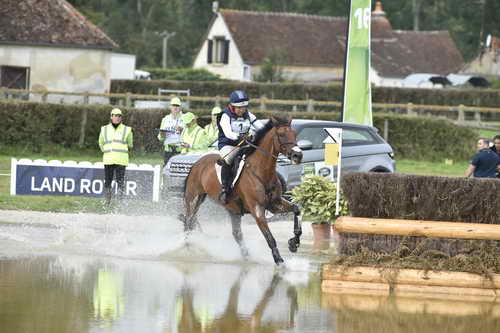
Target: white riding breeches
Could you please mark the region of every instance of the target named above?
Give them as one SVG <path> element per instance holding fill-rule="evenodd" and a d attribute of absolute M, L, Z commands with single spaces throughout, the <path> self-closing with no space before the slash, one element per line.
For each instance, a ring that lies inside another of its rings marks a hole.
<path fill-rule="evenodd" d="M 219 153 L 226 163 L 226 164 L 231 165 L 233 160 L 240 150 L 240 147 L 236 146 L 234 146 L 226 145 L 220 149 Z"/>

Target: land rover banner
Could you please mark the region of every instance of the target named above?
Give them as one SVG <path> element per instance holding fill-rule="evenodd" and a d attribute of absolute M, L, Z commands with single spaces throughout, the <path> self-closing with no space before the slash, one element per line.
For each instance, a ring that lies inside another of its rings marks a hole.
<path fill-rule="evenodd" d="M 80 162 L 68 161 L 64 162 L 39 160 L 33 161 L 25 159 L 20 160 L 12 159 L 11 166 L 11 195 L 61 195 L 95 197 L 102 197 L 104 185 L 104 169 L 101 163 Z M 144 165 L 139 166 L 132 164 L 127 167 L 125 177 L 125 198 L 154 201 L 158 201 L 159 195 L 160 166 Z M 112 186 L 116 194 L 117 189 L 116 182 Z"/>
<path fill-rule="evenodd" d="M 346 54 L 344 77 L 344 94 L 342 114 L 342 122 L 368 125 L 372 125 L 371 97 L 370 74 L 370 42 L 371 20 L 371 0 L 350 0 L 350 7 Z"/>

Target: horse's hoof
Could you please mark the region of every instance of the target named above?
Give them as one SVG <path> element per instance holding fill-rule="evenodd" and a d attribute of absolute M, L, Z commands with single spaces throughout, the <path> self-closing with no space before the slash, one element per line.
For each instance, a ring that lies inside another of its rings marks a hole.
<path fill-rule="evenodd" d="M 295 239 L 296 238 L 290 238 L 288 242 L 290 252 L 295 253 L 300 245 Z"/>

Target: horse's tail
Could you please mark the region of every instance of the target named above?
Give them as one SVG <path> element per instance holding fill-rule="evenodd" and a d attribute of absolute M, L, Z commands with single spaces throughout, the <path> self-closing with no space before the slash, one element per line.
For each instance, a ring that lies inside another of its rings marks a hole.
<path fill-rule="evenodd" d="M 183 196 L 185 199 L 186 192 L 187 180 L 188 182 L 189 176 L 190 176 L 193 169 L 196 164 L 197 163 L 193 164 L 188 173 L 188 174 L 184 180 L 184 182 L 182 190 L 184 194 Z"/>

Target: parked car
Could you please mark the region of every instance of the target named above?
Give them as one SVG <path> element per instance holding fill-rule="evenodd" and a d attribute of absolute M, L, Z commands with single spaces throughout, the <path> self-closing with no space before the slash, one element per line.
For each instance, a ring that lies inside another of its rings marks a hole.
<path fill-rule="evenodd" d="M 342 160 L 341 173 L 357 171 L 362 172 L 395 172 L 395 163 L 391 146 L 379 135 L 376 128 L 368 126 L 328 121 L 306 120 L 292 120 L 292 126 L 297 133 L 297 144 L 304 151 L 301 165 L 292 165 L 290 161 L 284 157 L 277 162 L 277 172 L 285 192 L 300 184 L 302 175 L 313 172 L 329 177 L 336 175 L 336 167 L 331 168 L 325 167 L 317 168 L 324 160 L 324 141 L 327 135 L 323 128 L 343 128 Z M 163 170 L 163 193 L 169 196 L 178 197 L 182 195 L 185 179 L 192 165 L 206 153 L 194 153 L 177 155 L 171 158 Z M 217 151 L 214 145 L 213 150 Z"/>

